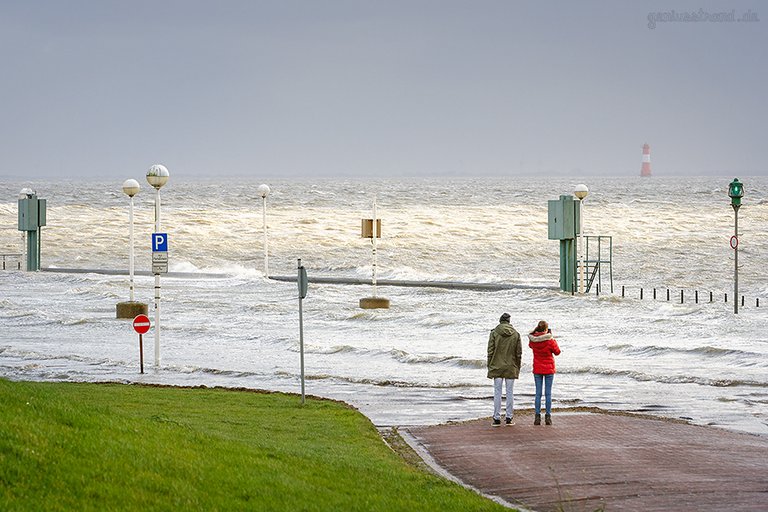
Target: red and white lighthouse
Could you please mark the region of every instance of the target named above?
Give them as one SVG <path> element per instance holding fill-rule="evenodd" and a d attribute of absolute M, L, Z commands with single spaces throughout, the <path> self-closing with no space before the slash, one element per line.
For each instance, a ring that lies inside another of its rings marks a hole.
<path fill-rule="evenodd" d="M 651 176 L 650 153 L 650 148 L 649 144 L 645 143 L 643 147 L 641 174 L 639 174 L 643 177 L 647 177 Z"/>

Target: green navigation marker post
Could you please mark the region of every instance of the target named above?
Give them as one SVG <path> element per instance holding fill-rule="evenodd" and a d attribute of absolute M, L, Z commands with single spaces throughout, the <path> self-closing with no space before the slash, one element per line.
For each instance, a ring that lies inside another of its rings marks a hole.
<path fill-rule="evenodd" d="M 734 220 L 734 233 L 730 244 L 734 252 L 734 314 L 738 314 L 738 304 L 739 300 L 738 289 L 738 234 L 738 212 L 741 205 L 741 201 L 744 194 L 743 185 L 736 177 L 729 185 L 729 196 L 731 199 L 731 204 L 734 210 L 735 215 Z"/>
<path fill-rule="evenodd" d="M 25 188 L 20 191 L 18 202 L 18 231 L 26 231 L 26 271 L 36 271 L 40 270 L 41 251 L 40 228 L 46 225 L 46 209 L 47 203 L 46 199 L 38 198 L 35 192 L 28 188 Z"/>
<path fill-rule="evenodd" d="M 561 195 L 559 200 L 548 200 L 548 239 L 560 241 L 560 289 L 574 294 L 576 286 L 576 275 L 577 259 L 575 239 L 579 232 L 580 220 L 579 203 L 570 195 Z"/>

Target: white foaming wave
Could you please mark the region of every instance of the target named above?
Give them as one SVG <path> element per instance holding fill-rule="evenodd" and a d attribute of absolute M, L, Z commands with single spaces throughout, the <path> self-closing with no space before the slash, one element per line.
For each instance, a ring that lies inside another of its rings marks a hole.
<path fill-rule="evenodd" d="M 304 375 L 306 379 L 312 381 L 322 381 L 327 380 L 381 387 L 410 388 L 445 389 L 476 388 L 486 388 L 488 384 L 479 384 L 476 382 L 445 382 L 411 381 L 399 379 L 375 378 L 361 378 L 323 373 L 311 373 Z M 295 378 L 298 376 L 295 372 L 277 371 L 275 375 Z"/>
<path fill-rule="evenodd" d="M 49 354 L 31 350 L 18 349 L 12 346 L 4 346 L 0 348 L 0 355 L 24 360 L 45 361 L 55 361 L 59 360 L 83 363 L 93 366 L 110 367 L 120 367 L 125 366 L 126 362 L 108 358 L 97 358 L 85 356 L 77 354 Z"/>
<path fill-rule="evenodd" d="M 321 346 L 317 345 L 305 345 L 305 353 L 327 355 L 350 354 L 356 357 L 385 357 L 403 364 L 428 365 L 444 365 L 450 367 L 455 367 L 473 369 L 485 369 L 486 361 L 482 359 L 474 359 L 453 355 L 431 354 L 413 354 L 401 349 L 371 349 L 346 345 Z M 297 347 L 292 347 L 288 350 L 299 351 Z"/>
<path fill-rule="evenodd" d="M 725 356 L 742 359 L 746 358 L 753 359 L 762 359 L 764 354 L 744 350 L 706 346 L 687 348 L 670 347 L 650 345 L 646 346 L 639 346 L 628 344 L 609 345 L 607 349 L 612 352 L 620 352 L 632 355 L 643 356 L 653 355 L 676 354 L 692 355 L 711 358 L 720 359 Z"/>
<path fill-rule="evenodd" d="M 695 384 L 710 387 L 753 387 L 768 388 L 768 381 L 761 381 L 748 379 L 712 378 L 688 375 L 655 375 L 639 371 L 631 370 L 625 370 L 603 367 L 587 366 L 576 368 L 558 368 L 558 373 L 574 375 L 585 374 L 593 374 L 614 377 L 625 377 L 642 382 L 655 382 L 665 384 Z"/>

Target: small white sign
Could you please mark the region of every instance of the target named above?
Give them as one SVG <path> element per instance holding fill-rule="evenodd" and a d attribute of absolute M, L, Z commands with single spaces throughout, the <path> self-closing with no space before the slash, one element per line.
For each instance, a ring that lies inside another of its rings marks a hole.
<path fill-rule="evenodd" d="M 163 263 L 154 263 L 153 261 L 152 268 L 152 273 L 155 274 L 161 274 L 168 273 L 168 266 L 167 262 Z"/>

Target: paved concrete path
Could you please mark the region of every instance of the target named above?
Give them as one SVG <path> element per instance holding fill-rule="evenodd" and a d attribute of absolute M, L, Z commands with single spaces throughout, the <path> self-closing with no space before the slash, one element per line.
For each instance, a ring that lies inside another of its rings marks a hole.
<path fill-rule="evenodd" d="M 556 413 L 553 426 L 534 426 L 531 414 L 518 415 L 514 426 L 491 427 L 489 419 L 457 424 L 405 428 L 405 436 L 422 448 L 443 468 L 463 482 L 483 492 L 536 511 L 592 511 L 601 507 L 607 511 L 768 511 L 768 437 L 752 435 L 658 419 L 605 413 Z"/>

